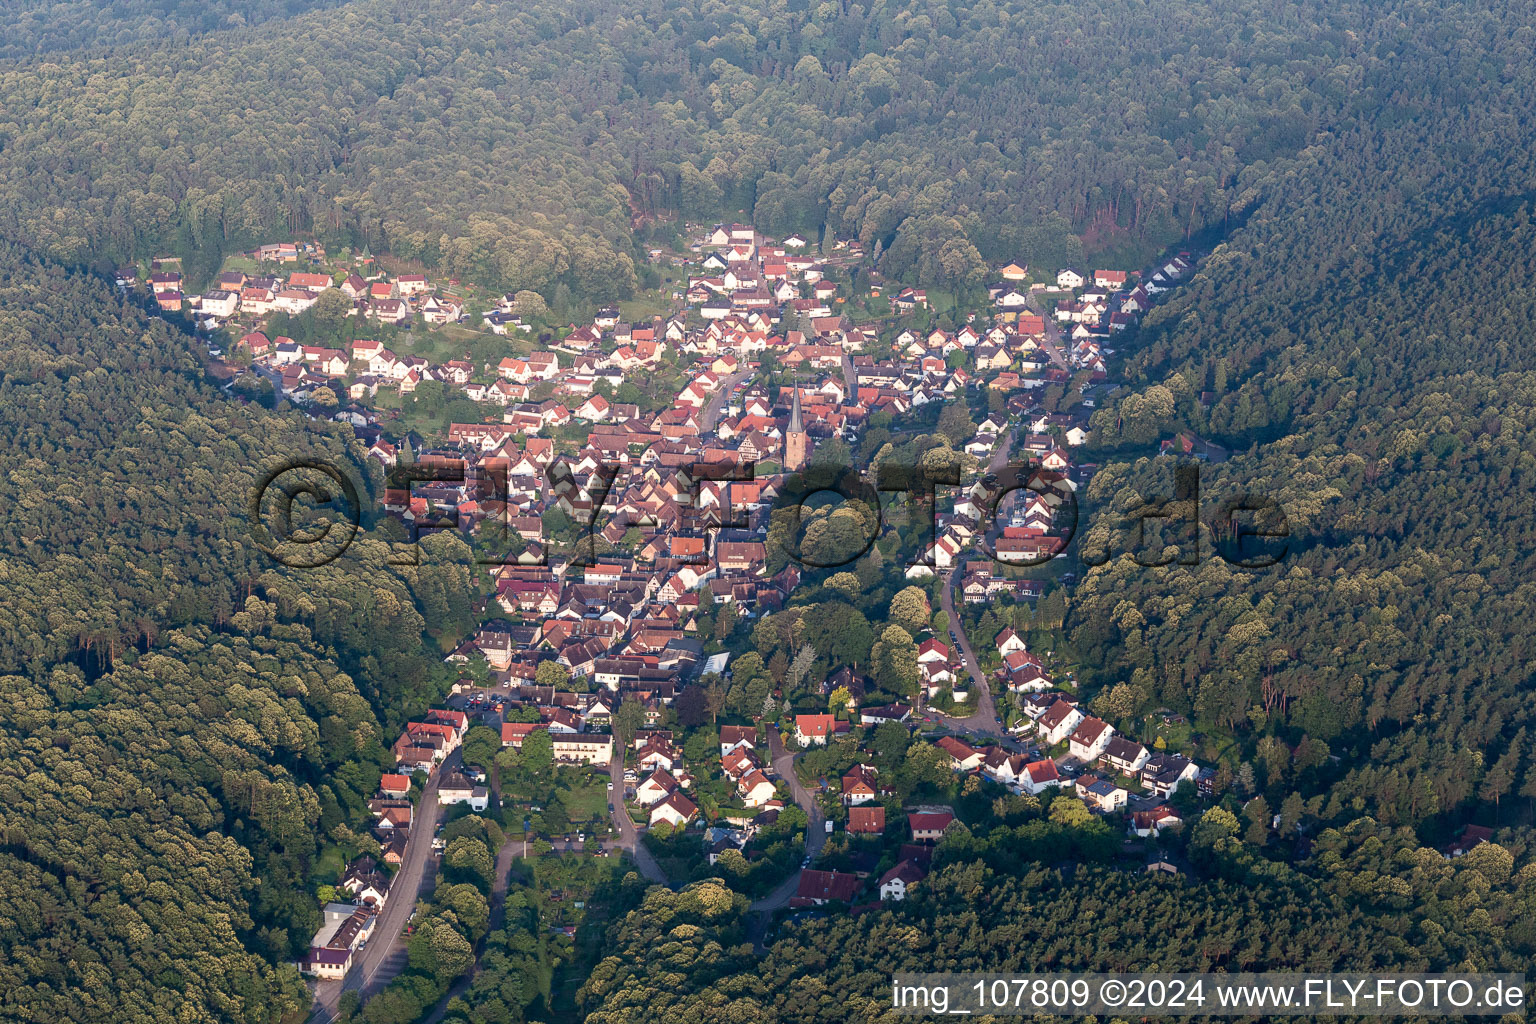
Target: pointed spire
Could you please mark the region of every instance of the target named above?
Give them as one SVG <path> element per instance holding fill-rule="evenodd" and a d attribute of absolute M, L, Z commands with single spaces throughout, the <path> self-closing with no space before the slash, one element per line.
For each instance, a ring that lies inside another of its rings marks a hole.
<path fill-rule="evenodd" d="M 798 380 L 793 387 L 792 405 L 788 431 L 795 432 L 803 431 Z"/>

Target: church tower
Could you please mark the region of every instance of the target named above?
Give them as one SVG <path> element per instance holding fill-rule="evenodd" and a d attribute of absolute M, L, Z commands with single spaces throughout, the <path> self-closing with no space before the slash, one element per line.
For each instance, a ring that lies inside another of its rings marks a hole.
<path fill-rule="evenodd" d="M 806 464 L 809 445 L 809 438 L 803 427 L 798 383 L 796 383 L 793 392 L 790 421 L 784 439 L 784 451 L 783 468 L 785 472 L 796 472 L 802 469 Z"/>

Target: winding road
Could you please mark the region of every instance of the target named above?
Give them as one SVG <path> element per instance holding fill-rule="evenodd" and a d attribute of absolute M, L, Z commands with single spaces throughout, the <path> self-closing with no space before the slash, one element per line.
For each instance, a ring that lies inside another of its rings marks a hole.
<path fill-rule="evenodd" d="M 487 934 L 497 931 L 503 927 L 505 919 L 505 899 L 509 884 L 511 868 L 517 856 L 517 847 L 524 845 L 522 840 L 513 840 L 509 838 L 504 843 L 498 855 L 491 899 L 490 915 Z M 439 1024 L 445 1017 L 450 1001 L 463 996 L 472 983 L 481 966 L 484 943 L 483 938 L 471 966 L 448 990 L 421 1024 Z"/>
<path fill-rule="evenodd" d="M 956 611 L 953 598 L 956 572 L 952 570 L 945 574 L 940 603 L 951 624 L 951 633 L 961 652 L 964 663 L 977 690 L 977 710 L 967 718 L 953 720 L 953 725 L 960 730 L 998 737 L 1006 735 L 997 717 L 994 700 L 987 680 L 981 671 L 960 618 Z"/>
<path fill-rule="evenodd" d="M 799 780 L 794 767 L 795 754 L 783 746 L 776 729 L 770 727 L 770 753 L 775 774 L 786 782 L 797 805 L 807 814 L 808 822 L 806 829 L 805 856 L 814 860 L 826 842 L 825 818 L 811 793 Z M 752 903 L 750 910 L 767 914 L 786 905 L 798 889 L 802 867 L 767 895 Z"/>

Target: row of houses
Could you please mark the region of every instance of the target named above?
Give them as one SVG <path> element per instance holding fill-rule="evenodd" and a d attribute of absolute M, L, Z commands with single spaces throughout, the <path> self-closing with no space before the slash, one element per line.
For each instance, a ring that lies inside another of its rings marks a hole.
<path fill-rule="evenodd" d="M 348 315 L 401 326 L 419 313 L 428 324 L 438 325 L 460 321 L 464 313 L 463 303 L 455 298 L 437 295 L 434 284 L 423 274 L 403 274 L 391 279 L 383 278 L 365 279 L 355 273 L 337 276 L 314 270 L 293 271 L 285 280 L 276 276 L 230 271 L 220 274 L 213 287 L 198 295 L 183 292 L 183 278 L 179 270 L 166 269 L 151 273 L 146 284 L 162 311 L 191 313 L 200 324 L 213 330 L 235 319 L 254 324 L 276 312 L 297 316 L 311 309 L 324 293 L 335 289 L 349 302 Z M 119 285 L 127 284 L 120 274 Z"/>

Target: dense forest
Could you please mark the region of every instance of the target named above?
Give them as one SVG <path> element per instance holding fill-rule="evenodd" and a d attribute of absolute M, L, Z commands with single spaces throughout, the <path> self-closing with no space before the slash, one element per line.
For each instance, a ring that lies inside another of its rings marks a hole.
<path fill-rule="evenodd" d="M 746 8 L 691 1 L 490 4 L 445 0 L 428 7 L 361 1 L 184 41 L 14 63 L 0 71 L 0 230 L 64 261 L 111 261 L 174 250 L 205 278 L 223 252 L 299 231 L 373 246 L 451 274 L 503 287 L 621 296 L 635 285 L 635 245 L 659 219 L 749 214 L 764 231 L 833 232 L 881 249 L 884 269 L 935 283 L 973 283 L 988 261 L 1070 262 L 1103 248 L 1144 254 L 1251 205 L 1258 185 L 1351 111 L 1357 87 L 1389 64 L 1400 24 L 1360 3 L 1175 7 L 1149 3 L 774 2 Z"/>
<path fill-rule="evenodd" d="M 256 24 L 276 18 L 284 18 L 319 7 L 334 6 L 343 0 L 147 0 L 129 5 L 93 3 L 89 0 L 12 0 L 7 4 L 5 21 L 0 24 L 0 58 L 15 58 L 40 53 L 172 40 L 183 43 L 192 35 Z"/>
<path fill-rule="evenodd" d="M 1147 568 L 1120 557 L 1088 573 L 1077 591 L 1068 629 L 1097 683 L 1131 682 L 1144 703 L 1192 712 L 1252 747 L 1264 737 L 1323 742 L 1344 762 L 1326 789 L 1336 809 L 1365 808 L 1384 821 L 1423 826 L 1439 837 L 1482 807 L 1486 822 L 1531 822 L 1527 797 L 1536 796 L 1531 661 L 1532 461 L 1536 359 L 1532 338 L 1536 179 L 1528 126 L 1532 117 L 1531 30 L 1513 31 L 1513 15 L 1467 12 L 1463 29 L 1479 42 L 1475 69 L 1458 42 L 1404 28 L 1397 44 L 1421 85 L 1410 89 L 1397 74 L 1362 83 L 1360 123 L 1346 133 L 1320 139 L 1212 255 L 1192 287 L 1152 314 L 1126 369 L 1140 386 L 1095 417 L 1095 442 L 1106 455 L 1136 456 L 1150 440 L 1186 428 L 1236 450 L 1230 460 L 1201 467 L 1201 501 L 1210 519 L 1226 497 L 1246 492 L 1278 500 L 1291 531 L 1286 558 L 1267 570 L 1235 569 L 1213 556 L 1216 537 L 1206 533 L 1200 564 Z M 1087 498 L 1099 510 L 1089 547 L 1111 543 L 1120 513 L 1173 490 L 1167 459 L 1115 462 L 1094 480 Z"/>
<path fill-rule="evenodd" d="M 323 455 L 377 488 L 344 428 L 229 400 L 206 381 L 190 340 L 86 271 L 174 252 L 200 284 L 231 250 L 296 234 L 363 246 L 494 287 L 613 298 L 636 287 L 643 244 L 681 219 L 750 216 L 761 229 L 859 238 L 892 276 L 937 284 L 974 283 L 989 262 L 1132 258 L 1190 238 L 1213 249 L 1192 284 L 1150 315 L 1119 357 L 1133 384 L 1095 414 L 1085 545 L 1112 546 L 1121 514 L 1172 488 L 1156 442 L 1186 428 L 1236 452 L 1201 471 L 1206 506 L 1243 491 L 1277 499 L 1292 530 L 1287 557 L 1256 572 L 1217 560 L 1209 531 L 1198 564 L 1149 568 L 1119 557 L 1083 570 L 1064 627 L 1094 709 L 1122 721 L 1167 707 L 1229 743 L 1243 797 L 1308 830 L 1310 845 L 1275 850 L 1262 815 L 1213 808 L 1190 829 L 1188 878 L 1162 881 L 1114 867 L 1103 834 L 1030 813 L 968 828 L 946 842 L 930 884 L 900 910 L 803 920 L 753 957 L 744 897 L 716 881 L 647 896 L 610 929 L 613 947 L 577 997 L 592 1020 L 841 1020 L 876 1003 L 892 968 L 1484 967 L 1517 970 L 1536 950 L 1528 833 L 1536 784 L 1531 473 L 1536 426 L 1536 165 L 1531 4 L 1216 3 L 774 2 L 747 8 L 688 0 L 497 3 L 47 3 L 30 0 L 0 33 L 0 409 L 6 550 L 0 561 L 0 1017 L 33 1020 L 284 1020 L 302 1014 L 308 998 L 290 966 L 319 919 L 311 893 L 318 865 L 363 849 L 357 830 L 399 721 L 443 692 L 442 651 L 474 621 L 468 548 L 442 535 L 417 567 L 394 566 L 372 532 L 341 561 L 298 578 L 261 555 L 242 512 L 249 487 L 277 458 Z M 769 668 L 867 659 L 886 693 L 908 692 L 888 653 L 923 624 L 879 550 L 752 633 L 758 666 L 715 695 L 732 711 L 762 706 Z M 532 1003 L 542 970 L 515 938 L 443 914 L 450 899 L 480 907 L 480 870 L 447 889 L 401 987 L 418 1009 L 435 999 L 476 941 L 493 955 L 463 1018 L 513 1021 Z M 1491 844 L 1452 864 L 1429 849 L 1469 819 L 1507 826 Z M 858 587 L 890 593 L 891 615 L 879 628 L 837 596 Z M 495 844 L 464 835 L 474 864 Z M 851 525 L 825 516 L 821 541 Z"/>
<path fill-rule="evenodd" d="M 5 879 L 0 928 L 2 1015 L 37 1020 L 280 1020 L 309 1001 L 291 961 L 320 924 L 311 881 L 321 857 L 367 850 L 366 804 L 387 761 L 386 732 L 441 693 L 443 668 L 429 634 L 458 628 L 469 610 L 468 550 L 445 536 L 421 567 L 389 568 L 384 541 L 364 539 L 349 573 L 284 574 L 256 548 L 243 512 L 247 494 L 263 466 L 294 453 L 324 454 L 368 479 L 343 435 L 298 415 L 236 404 L 205 382 L 188 337 L 123 301 L 108 283 L 7 249 L 0 252 L 0 411 L 9 441 L 2 455 L 8 544 L 0 568 L 6 595 L 0 632 L 0 793 L 0 875 Z"/>
<path fill-rule="evenodd" d="M 1522 970 L 1533 947 L 1529 918 L 1536 893 L 1536 873 L 1529 867 L 1512 876 L 1509 852 L 1490 845 L 1454 864 L 1417 845 L 1410 833 L 1364 820 L 1320 834 L 1313 858 L 1294 867 L 1266 863 L 1234 835 L 1236 821 L 1202 821 L 1191 840 L 1192 851 L 1213 873 L 1200 882 L 1091 865 L 1064 868 L 1021 854 L 1012 829 L 1002 828 L 993 864 L 956 848 L 976 845 L 969 831 L 941 842 L 938 867 L 915 897 L 858 914 L 811 915 L 791 925 L 762 958 L 753 953 L 744 899 L 715 882 L 700 882 L 678 893 L 657 889 L 609 929 L 612 945 L 578 996 L 589 1024 L 726 1021 L 799 1023 L 892 1019 L 889 986 L 893 972 L 1239 971 L 1263 969 L 1415 971 L 1452 963 L 1465 970 Z"/>

